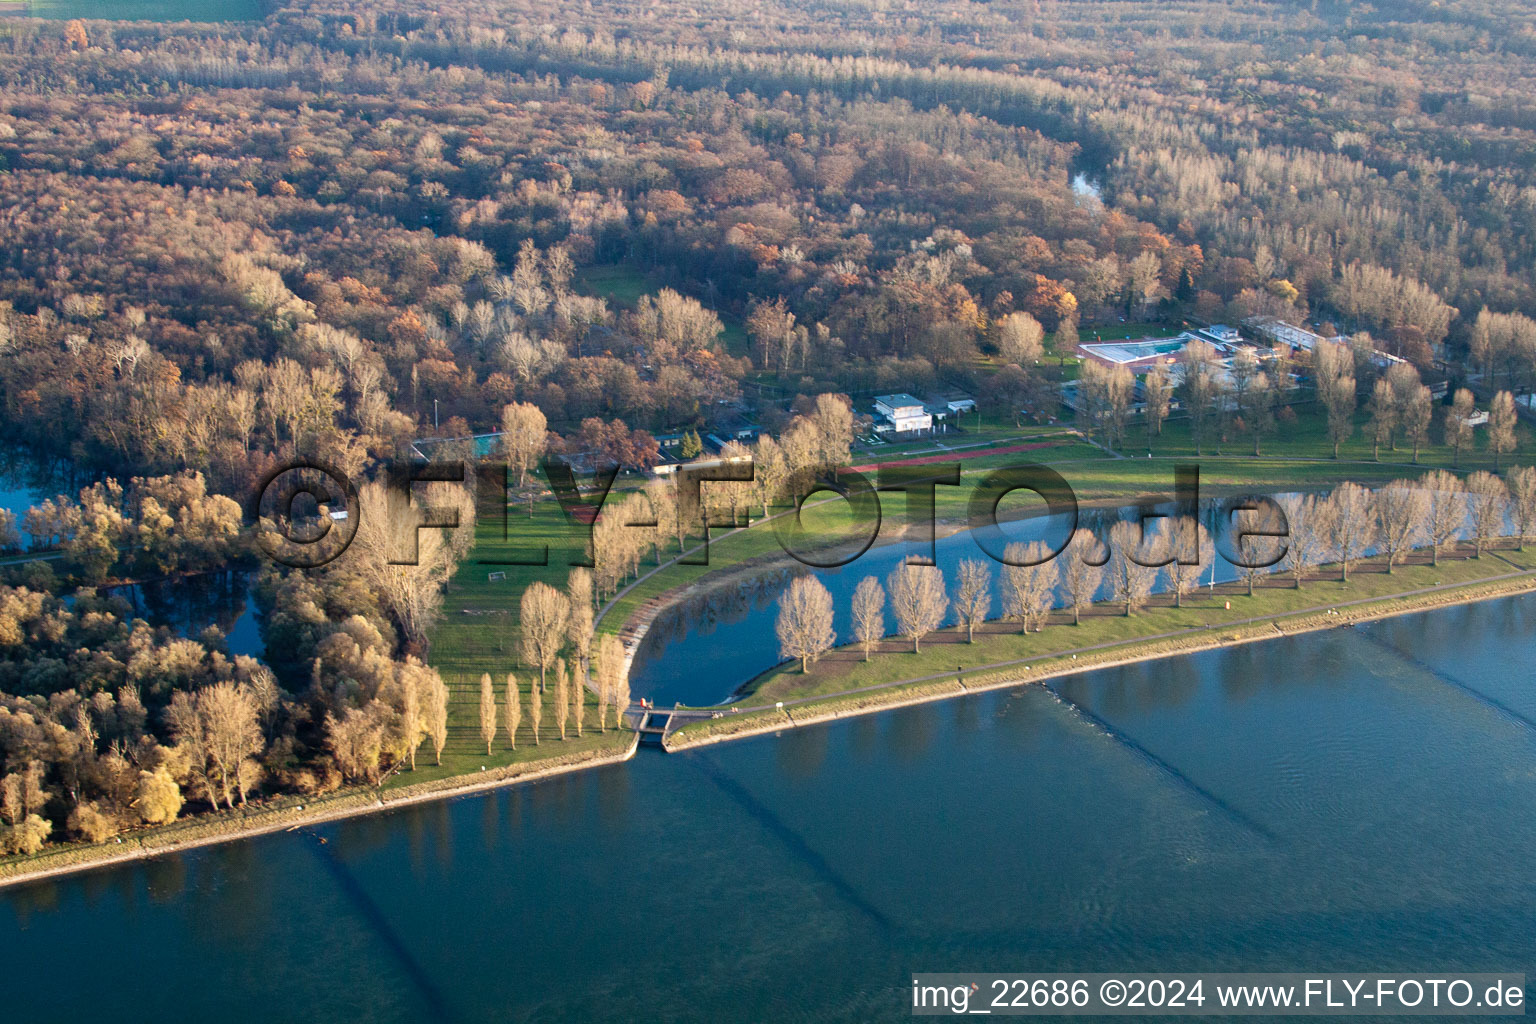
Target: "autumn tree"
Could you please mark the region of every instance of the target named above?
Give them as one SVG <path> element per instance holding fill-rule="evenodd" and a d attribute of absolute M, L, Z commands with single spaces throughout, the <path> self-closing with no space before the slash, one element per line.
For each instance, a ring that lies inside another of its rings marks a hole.
<path fill-rule="evenodd" d="M 523 486 L 526 481 L 528 471 L 536 465 L 545 452 L 548 435 L 547 416 L 536 406 L 529 403 L 513 403 L 504 407 L 501 416 L 501 447 L 507 458 L 509 468 L 517 473 L 517 486 Z"/>
<path fill-rule="evenodd" d="M 449 693 L 447 685 L 435 669 L 429 671 L 424 698 L 424 727 L 433 744 L 435 763 L 440 766 L 443 751 L 446 745 L 448 718 Z"/>
<path fill-rule="evenodd" d="M 516 738 L 522 715 L 519 684 L 515 675 L 508 673 L 505 682 L 503 723 L 511 750 L 516 750 Z"/>
<path fill-rule="evenodd" d="M 544 698 L 541 688 L 531 686 L 528 705 L 528 714 L 534 745 L 540 745 L 540 730 L 543 713 Z"/>
<path fill-rule="evenodd" d="M 577 567 L 572 570 L 568 579 L 567 598 L 570 611 L 567 627 L 567 637 L 570 643 L 574 659 L 573 669 L 579 682 L 584 685 L 590 669 L 594 623 L 593 583 L 591 572 L 585 568 Z"/>
<path fill-rule="evenodd" d="M 554 665 L 555 685 L 554 691 L 555 717 L 561 741 L 567 739 L 567 728 L 570 711 L 570 685 L 564 658 L 557 658 Z"/>
<path fill-rule="evenodd" d="M 1027 312 L 1016 311 L 999 318 L 994 325 L 995 334 L 994 341 L 1001 361 L 1025 367 L 1033 366 L 1043 355 L 1043 329 L 1038 321 Z"/>
<path fill-rule="evenodd" d="M 479 683 L 479 720 L 481 737 L 485 744 L 487 755 L 491 755 L 493 742 L 497 732 L 497 709 L 492 679 L 489 673 L 482 673 Z"/>
<path fill-rule="evenodd" d="M 520 613 L 519 617 L 522 659 L 526 664 L 539 667 L 540 673 L 539 693 L 544 693 L 547 669 L 553 664 L 565 641 L 571 613 L 570 603 L 564 594 L 544 582 L 534 582 L 525 589 L 520 600 Z"/>

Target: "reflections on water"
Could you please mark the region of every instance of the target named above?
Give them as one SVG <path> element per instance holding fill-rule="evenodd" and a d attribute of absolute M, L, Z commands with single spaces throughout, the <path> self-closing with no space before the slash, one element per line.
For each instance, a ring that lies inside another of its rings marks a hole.
<path fill-rule="evenodd" d="M 984 694 L 677 755 L 646 752 L 625 765 L 456 801 L 423 806 L 0 893 L 0 936 L 17 977 L 6 1011 L 15 1020 L 313 1019 L 565 1021 L 663 1016 L 675 1020 L 904 1020 L 912 970 L 1308 970 L 1522 970 L 1536 955 L 1536 885 L 1525 853 L 1536 841 L 1536 731 L 1473 694 L 1536 719 L 1536 693 L 1516 666 L 1536 658 L 1536 599 L 1512 598 L 1362 626 L 1082 674 L 1045 686 Z M 188 984 L 142 985 L 143 977 L 186 977 Z"/>
<path fill-rule="evenodd" d="M 127 601 L 133 615 L 144 619 L 153 625 L 171 627 L 183 636 L 195 639 L 210 626 L 218 628 L 224 635 L 227 648 L 232 655 L 260 656 L 264 651 L 254 593 L 255 574 L 246 570 L 207 573 L 105 588 L 106 593 Z"/>

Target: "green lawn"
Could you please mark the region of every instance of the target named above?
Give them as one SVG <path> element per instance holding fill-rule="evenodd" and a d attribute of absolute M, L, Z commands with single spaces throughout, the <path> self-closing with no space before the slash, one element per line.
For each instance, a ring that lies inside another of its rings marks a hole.
<path fill-rule="evenodd" d="M 31 0 L 28 14 L 38 18 L 168 22 L 183 21 L 208 22 L 259 21 L 265 16 L 261 0 Z"/>

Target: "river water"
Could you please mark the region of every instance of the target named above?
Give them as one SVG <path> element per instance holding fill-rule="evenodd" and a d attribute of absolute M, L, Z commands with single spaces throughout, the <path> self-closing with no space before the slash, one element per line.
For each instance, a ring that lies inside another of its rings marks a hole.
<path fill-rule="evenodd" d="M 673 755 L 643 749 L 630 763 L 536 784 L 162 858 L 157 861 L 0 891 L 0 938 L 9 977 L 6 1020 L 556 1021 L 635 1019 L 718 1021 L 905 1020 L 913 970 L 1437 970 L 1536 971 L 1536 692 L 1525 669 L 1536 657 L 1536 599 L 1517 597 L 1078 676 Z"/>

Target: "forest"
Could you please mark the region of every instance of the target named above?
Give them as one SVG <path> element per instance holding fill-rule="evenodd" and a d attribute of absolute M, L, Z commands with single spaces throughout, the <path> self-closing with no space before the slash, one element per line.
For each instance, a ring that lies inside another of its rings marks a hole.
<path fill-rule="evenodd" d="M 0 826 L 15 851 L 175 817 L 183 798 L 226 808 L 262 792 L 318 792 L 376 779 L 432 734 L 422 709 L 443 684 L 430 666 L 430 625 L 472 533 L 475 508 L 410 571 L 384 564 L 388 538 L 364 537 L 348 558 L 312 572 L 265 566 L 259 588 L 268 660 L 229 655 L 220 636 L 186 637 L 151 627 L 98 589 L 110 583 L 253 566 L 251 494 L 272 470 L 301 455 L 366 479 L 423 440 L 497 433 L 522 486 L 544 452 L 648 471 L 662 458 L 662 440 L 753 422 L 779 475 L 846 453 L 872 395 L 953 387 L 976 393 L 988 411 L 1050 418 L 1078 338 L 1129 323 L 1168 328 L 1273 317 L 1352 337 L 1353 360 L 1319 353 L 1318 365 L 1249 372 L 1231 404 L 1179 387 L 1195 439 L 1262 442 L 1294 369 L 1327 412 L 1336 448 L 1357 409 L 1370 409 L 1378 444 L 1422 443 L 1492 402 L 1499 457 L 1514 447 L 1515 398 L 1536 380 L 1536 10 L 1515 0 L 1158 0 L 956 0 L 533 4 L 316 1 L 267 4 L 262 19 L 211 24 L 0 19 L 0 422 L 13 446 L 67 463 L 84 486 L 0 525 L 0 548 L 58 553 L 58 559 L 0 567 Z M 1124 441 L 1128 386 L 1085 368 L 1083 432 L 1114 445 Z M 594 568 L 600 598 L 640 555 L 608 546 Z M 1430 379 L 1446 381 L 1443 411 L 1429 412 Z M 1403 369 L 1377 372 L 1376 351 Z"/>

